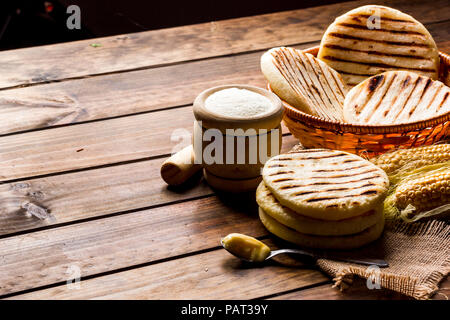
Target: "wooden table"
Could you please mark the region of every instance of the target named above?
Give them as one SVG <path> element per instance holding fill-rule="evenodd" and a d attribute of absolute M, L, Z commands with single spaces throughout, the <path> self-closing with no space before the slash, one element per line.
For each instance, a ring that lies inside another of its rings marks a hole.
<path fill-rule="evenodd" d="M 217 196 L 203 181 L 181 189 L 171 189 L 160 179 L 159 166 L 170 154 L 177 142 L 170 139 L 175 129 L 192 130 L 193 117 L 191 103 L 198 93 L 214 85 L 236 83 L 264 86 L 265 82 L 259 68 L 259 58 L 266 48 L 283 45 L 305 48 L 317 45 L 324 31 L 336 16 L 360 5 L 375 2 L 371 0 L 350 2 L 286 12 L 40 47 L 0 52 L 0 255 L 0 294 L 2 298 L 23 299 L 98 298 L 117 299 L 242 299 L 265 298 L 288 299 L 380 299 L 405 297 L 383 290 L 369 290 L 361 283 L 343 294 L 331 287 L 331 280 L 318 270 L 274 265 L 262 268 L 246 268 L 218 246 L 220 237 L 232 232 L 240 232 L 271 241 L 270 237 L 257 218 L 253 202 L 230 201 Z M 412 15 L 425 24 L 435 39 L 441 51 L 450 52 L 450 10 L 448 0 L 435 0 L 432 5 L 421 0 L 397 0 L 383 2 Z M 297 141 L 285 130 L 283 150 L 289 150 Z M 66 281 L 79 273 L 82 282 L 68 285 Z M 30 216 L 30 212 L 49 216 L 45 220 Z"/>

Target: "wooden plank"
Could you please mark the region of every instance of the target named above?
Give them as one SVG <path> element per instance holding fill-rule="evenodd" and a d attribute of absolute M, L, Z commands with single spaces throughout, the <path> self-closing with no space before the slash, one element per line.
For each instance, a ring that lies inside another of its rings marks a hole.
<path fill-rule="evenodd" d="M 340 292 L 338 289 L 332 288 L 331 284 L 327 284 L 308 289 L 293 292 L 276 296 L 272 300 L 301 300 L 305 299 L 318 300 L 390 300 L 394 299 L 399 300 L 405 300 L 414 299 L 393 291 L 385 289 L 377 289 L 369 290 L 364 281 L 357 279 L 353 285 L 343 292 Z M 446 279 L 440 286 L 441 289 L 431 298 L 437 300 L 448 300 L 450 293 L 450 280 Z"/>
<path fill-rule="evenodd" d="M 252 299 L 307 286 L 323 283 L 329 279 L 323 274 L 316 270 L 270 265 L 263 267 L 250 268 L 222 249 L 142 267 L 86 280 L 81 279 L 79 289 L 73 289 L 65 284 L 51 288 L 28 293 L 11 297 L 13 299 L 195 299 Z"/>
<path fill-rule="evenodd" d="M 160 176 L 159 170 L 164 158 L 79 172 L 65 174 L 0 185 L 0 236 L 86 219 L 100 216 L 170 203 L 213 194 L 211 190 L 204 182 L 200 182 L 196 179 L 192 180 L 191 184 L 181 189 L 168 188 Z M 24 207 L 30 203 L 48 211 L 51 215 L 50 219 L 42 220 L 27 215 Z M 291 136 L 284 137 L 283 152 L 290 150 L 298 141 Z"/>
<path fill-rule="evenodd" d="M 0 295 L 55 283 L 67 281 L 66 271 L 70 266 L 75 265 L 80 268 L 82 277 L 177 256 L 220 246 L 220 238 L 231 232 L 239 232 L 259 237 L 268 234 L 257 218 L 257 207 L 254 197 L 248 196 L 243 206 L 226 199 L 220 200 L 216 197 L 211 197 L 97 220 L 59 228 L 26 234 L 0 240 L 0 254 L 2 258 L 0 268 L 2 279 L 0 286 Z"/>
<path fill-rule="evenodd" d="M 155 160 L 147 161 L 80 172 L 0 185 L 0 235 L 4 235 L 39 228 L 126 211 L 174 202 L 212 194 L 212 192 L 204 182 L 193 187 L 180 190 L 169 189 L 159 175 L 160 166 L 165 159 L 157 159 Z M 27 215 L 24 207 L 26 203 L 31 203 L 49 212 L 52 216 L 44 221 L 35 217 Z"/>
<path fill-rule="evenodd" d="M 144 32 L 104 38 L 86 40 L 62 44 L 0 52 L 0 65 L 2 72 L 0 80 L 0 88 L 7 88 L 11 87 L 114 72 L 176 63 L 186 61 L 264 49 L 276 46 L 297 44 L 318 41 L 329 24 L 339 15 L 358 6 L 374 2 L 363 0 L 264 15 Z M 388 5 L 411 14 L 421 22 L 426 23 L 446 20 L 450 14 L 450 8 L 447 4 L 447 0 L 435 0 L 432 6 L 421 0 L 394 0 L 392 1 L 377 1 L 377 3 Z M 100 47 L 92 47 L 92 43 L 102 44 Z"/>
<path fill-rule="evenodd" d="M 0 180 L 4 181 L 53 173 L 141 159 L 158 156 L 171 154 L 180 141 L 172 141 L 172 135 L 182 133 L 187 135 L 185 139 L 187 145 L 191 140 L 190 135 L 192 131 L 194 119 L 192 107 L 185 107 L 157 112 L 64 127 L 0 137 Z"/>
<path fill-rule="evenodd" d="M 193 118 L 192 109 L 188 107 L 138 115 L 110 120 L 57 128 L 3 137 L 0 138 L 0 180 L 20 179 L 26 177 L 89 167 L 139 159 L 167 154 L 171 152 L 176 143 L 167 143 L 175 129 L 183 129 L 191 130 Z M 91 100 L 93 104 L 101 99 L 101 95 Z M 16 114 L 20 120 L 19 114 L 25 114 L 23 109 Z M 48 115 L 48 110 L 37 109 Z M 121 105 L 127 105 L 125 99 Z M 46 119 L 43 123 L 49 123 Z M 98 90 L 99 93 L 105 90 Z"/>
<path fill-rule="evenodd" d="M 263 87 L 267 84 L 260 70 L 260 58 L 262 51 L 258 52 L 191 62 L 158 68 L 95 77 L 3 91 L 0 91 L 0 118 L 9 120 L 0 122 L 0 135 L 15 132 L 94 120 L 150 111 L 170 107 L 191 104 L 197 95 L 202 91 L 212 86 L 224 84 L 243 83 Z M 437 41 L 441 50 L 450 53 L 450 48 L 447 31 L 450 27 L 450 21 L 428 25 L 428 29 Z M 318 42 L 294 46 L 301 49 L 320 44 Z"/>
<path fill-rule="evenodd" d="M 352 286 L 345 291 L 342 292 L 335 288 L 333 288 L 331 283 L 303 290 L 296 291 L 271 298 L 271 300 L 406 300 L 413 299 L 398 293 L 384 289 L 378 289 L 370 290 L 365 286 L 365 282 L 361 280 L 355 282 Z"/>
<path fill-rule="evenodd" d="M 9 120 L 0 123 L 0 134 L 86 121 L 154 110 L 170 107 L 191 104 L 199 93 L 213 86 L 225 84 L 242 83 L 264 87 L 266 83 L 259 67 L 259 61 L 261 53 L 254 53 L 186 63 L 177 65 L 139 71 L 109 75 L 4 91 L 0 91 L 0 117 Z"/>
<path fill-rule="evenodd" d="M 188 134 L 192 129 L 194 119 L 191 107 L 187 107 L 140 115 L 97 122 L 26 133 L 0 138 L 0 180 L 7 180 L 102 165 L 152 157 L 171 153 L 177 142 L 171 142 L 171 136 L 176 129 L 185 129 Z"/>

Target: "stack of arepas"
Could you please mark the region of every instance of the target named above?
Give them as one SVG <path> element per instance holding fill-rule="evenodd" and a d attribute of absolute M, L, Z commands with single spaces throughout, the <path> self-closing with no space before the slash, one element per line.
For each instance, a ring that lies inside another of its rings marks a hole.
<path fill-rule="evenodd" d="M 256 191 L 256 199 L 259 206 L 259 213 L 261 221 L 270 232 L 283 239 L 301 246 L 324 249 L 350 249 L 360 247 L 377 239 L 382 233 L 384 227 L 383 204 L 389 185 L 389 180 L 385 172 L 370 162 L 356 155 L 340 151 L 323 149 L 306 149 L 276 156 L 269 160 L 263 168 L 263 180 Z"/>

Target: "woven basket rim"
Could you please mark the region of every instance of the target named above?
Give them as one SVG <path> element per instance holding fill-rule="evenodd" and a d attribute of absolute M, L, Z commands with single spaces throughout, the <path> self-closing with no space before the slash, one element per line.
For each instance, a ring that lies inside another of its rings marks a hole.
<path fill-rule="evenodd" d="M 328 130 L 332 130 L 345 133 L 365 133 L 376 134 L 397 133 L 401 132 L 419 130 L 435 126 L 450 120 L 450 111 L 444 114 L 426 120 L 422 120 L 404 124 L 384 125 L 369 125 L 351 124 L 337 121 L 329 120 L 302 112 L 281 99 L 284 107 L 286 115 L 295 120 Z M 450 55 L 442 52 L 438 52 L 442 63 L 445 63 L 450 69 Z M 316 55 L 319 48 L 319 46 L 308 48 L 302 51 Z M 273 92 L 269 84 L 266 85 L 269 91 Z"/>

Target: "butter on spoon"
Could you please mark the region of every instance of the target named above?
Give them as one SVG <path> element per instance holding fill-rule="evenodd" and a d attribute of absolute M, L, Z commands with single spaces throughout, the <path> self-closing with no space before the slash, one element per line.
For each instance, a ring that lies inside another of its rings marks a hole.
<path fill-rule="evenodd" d="M 262 262 L 271 254 L 271 249 L 266 245 L 262 242 L 252 237 L 245 235 L 237 233 L 232 233 L 221 239 L 222 246 L 229 252 L 242 260 L 253 262 Z"/>
<path fill-rule="evenodd" d="M 254 263 L 260 263 L 268 260 L 279 254 L 289 253 L 299 255 L 311 262 L 315 263 L 317 259 L 322 258 L 348 262 L 361 264 L 364 265 L 375 265 L 381 268 L 384 268 L 389 266 L 387 262 L 381 259 L 363 258 L 359 259 L 335 257 L 323 253 L 320 256 L 309 252 L 297 249 L 281 249 L 272 251 L 266 244 L 252 237 L 237 233 L 232 233 L 221 239 L 222 245 L 228 252 L 242 260 Z"/>

